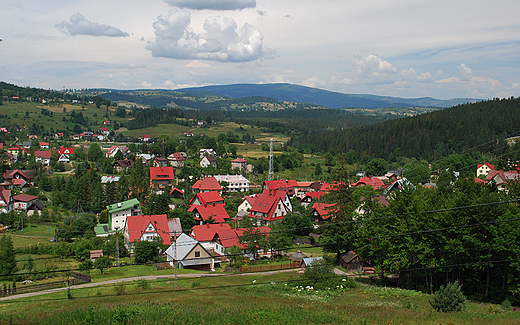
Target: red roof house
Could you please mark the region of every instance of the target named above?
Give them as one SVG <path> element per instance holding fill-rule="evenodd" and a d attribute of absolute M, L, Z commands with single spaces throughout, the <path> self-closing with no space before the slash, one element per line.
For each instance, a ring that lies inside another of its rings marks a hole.
<path fill-rule="evenodd" d="M 217 191 L 222 194 L 222 188 L 216 178 L 212 176 L 207 176 L 209 177 L 206 177 L 202 180 L 198 180 L 192 187 L 192 189 L 201 192 Z"/>
<path fill-rule="evenodd" d="M 221 205 L 225 205 L 224 200 L 220 194 L 216 191 L 212 191 L 210 192 L 198 193 L 190 200 L 189 205 L 215 205 L 213 204 Z"/>
<path fill-rule="evenodd" d="M 216 204 L 214 205 L 191 205 L 188 210 L 188 212 L 194 212 L 194 217 L 201 225 L 213 219 L 215 223 L 223 223 L 230 217 L 225 209 L 223 204 Z"/>
<path fill-rule="evenodd" d="M 271 191 L 265 190 L 263 193 L 257 196 L 251 209 L 249 213 L 249 217 L 254 218 L 257 225 L 264 224 L 268 225 L 272 222 L 275 222 L 282 219 L 287 213 L 292 211 L 292 207 L 288 207 L 286 199 L 287 197 L 287 193 L 282 191 Z"/>
<path fill-rule="evenodd" d="M 312 212 L 311 212 L 315 220 L 315 223 L 319 223 L 324 220 L 328 219 L 331 215 L 333 213 L 338 211 L 338 207 L 335 208 L 333 207 L 337 205 L 335 203 L 331 204 L 321 203 L 314 203 L 312 207 Z"/>
<path fill-rule="evenodd" d="M 384 184 L 379 178 L 373 177 L 361 177 L 359 181 L 353 184 L 352 185 L 352 186 L 357 187 L 368 185 L 373 187 L 375 189 L 379 189 L 383 187 L 385 185 Z"/>
<path fill-rule="evenodd" d="M 151 188 L 156 188 L 163 189 L 167 184 L 170 188 L 174 179 L 174 171 L 173 167 L 149 167 Z"/>
<path fill-rule="evenodd" d="M 162 215 L 153 215 L 131 216 L 127 216 L 124 231 L 125 245 L 128 247 L 132 247 L 133 243 L 137 241 L 151 241 L 160 236 L 164 244 L 171 245 L 171 240 L 166 213 Z"/>

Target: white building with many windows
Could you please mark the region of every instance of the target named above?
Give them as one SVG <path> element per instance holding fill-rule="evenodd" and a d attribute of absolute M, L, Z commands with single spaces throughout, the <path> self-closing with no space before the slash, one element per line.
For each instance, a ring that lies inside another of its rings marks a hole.
<path fill-rule="evenodd" d="M 235 192 L 241 192 L 248 191 L 249 189 L 250 182 L 244 176 L 240 175 L 218 175 L 214 176 L 221 185 L 221 187 L 223 182 L 227 182 L 228 183 L 227 187 L 228 191 Z"/>

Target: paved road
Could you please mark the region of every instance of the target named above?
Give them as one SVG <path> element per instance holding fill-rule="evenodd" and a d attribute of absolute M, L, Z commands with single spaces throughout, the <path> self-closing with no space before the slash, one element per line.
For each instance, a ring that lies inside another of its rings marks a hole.
<path fill-rule="evenodd" d="M 166 274 L 168 275 L 146 276 L 141 276 L 117 279 L 98 282 L 92 282 L 78 285 L 70 286 L 70 290 L 75 289 L 88 288 L 102 285 L 115 284 L 121 282 L 129 282 L 143 279 L 148 280 L 173 279 L 176 276 L 173 274 Z M 299 268 L 297 269 L 290 269 L 271 271 L 266 272 L 246 273 L 235 274 L 217 273 L 191 274 L 178 274 L 177 278 L 192 278 L 213 277 L 240 276 L 258 274 L 266 275 L 284 272 L 296 272 L 300 270 Z M 51 293 L 65 291 L 69 289 L 69 287 L 60 287 L 62 288 L 57 288 L 39 291 L 8 296 L 0 298 L 0 302 L 3 301 L 23 298 L 41 295 Z"/>

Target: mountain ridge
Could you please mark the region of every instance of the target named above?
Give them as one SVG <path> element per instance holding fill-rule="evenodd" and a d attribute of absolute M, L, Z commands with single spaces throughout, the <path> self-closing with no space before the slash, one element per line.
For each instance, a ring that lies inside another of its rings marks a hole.
<path fill-rule="evenodd" d="M 392 107 L 412 107 L 416 106 L 425 107 L 436 107 L 445 108 L 467 103 L 472 103 L 480 101 L 480 99 L 466 98 L 457 98 L 446 100 L 436 99 L 431 97 L 411 98 L 405 98 L 364 94 L 347 94 L 298 85 L 285 83 L 275 83 L 273 84 L 241 84 L 219 85 L 185 88 L 173 90 L 177 92 L 196 93 L 207 92 L 234 98 L 257 96 L 271 97 L 278 100 L 305 103 L 310 103 L 323 106 L 330 108 L 354 108 L 377 109 Z"/>

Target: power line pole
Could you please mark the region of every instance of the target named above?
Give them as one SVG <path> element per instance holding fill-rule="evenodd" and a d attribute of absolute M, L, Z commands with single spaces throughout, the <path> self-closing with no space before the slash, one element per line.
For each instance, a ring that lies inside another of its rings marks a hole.
<path fill-rule="evenodd" d="M 118 267 L 120 266 L 119 251 L 119 244 L 118 227 L 116 227 L 116 266 Z"/>
<path fill-rule="evenodd" d="M 273 169 L 273 140 L 271 137 L 270 142 L 270 147 L 269 164 L 269 168 L 268 179 L 269 181 L 273 180 L 274 176 Z"/>

